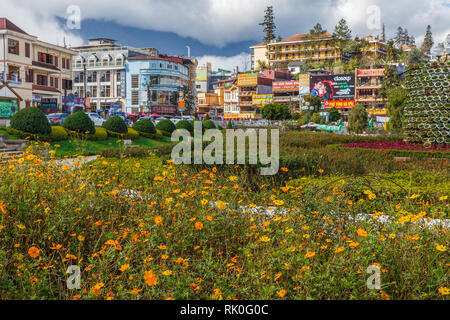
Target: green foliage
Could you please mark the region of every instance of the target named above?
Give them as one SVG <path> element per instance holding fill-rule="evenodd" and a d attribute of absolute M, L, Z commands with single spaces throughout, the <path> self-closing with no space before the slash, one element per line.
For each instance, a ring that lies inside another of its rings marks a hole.
<path fill-rule="evenodd" d="M 9 127 L 6 129 L 9 134 L 20 139 L 24 139 L 36 141 L 47 142 L 53 142 L 64 141 L 68 139 L 68 135 L 65 129 L 61 127 L 55 126 L 51 126 L 51 134 L 33 134 L 19 130 Z"/>
<path fill-rule="evenodd" d="M 215 123 L 211 120 L 206 120 L 202 122 L 204 130 L 215 129 L 216 129 L 216 127 Z"/>
<path fill-rule="evenodd" d="M 145 138 L 156 140 L 160 140 L 164 137 L 163 136 L 162 134 L 154 133 L 155 134 L 147 133 L 139 132 L 139 135 Z"/>
<path fill-rule="evenodd" d="M 322 103 L 322 101 L 320 97 L 311 95 L 305 95 L 303 98 L 305 101 L 310 103 L 310 107 L 314 107 L 314 108 L 313 112 L 317 112 L 320 110 Z"/>
<path fill-rule="evenodd" d="M 124 157 L 133 158 L 144 158 L 149 156 L 151 152 L 151 149 L 147 147 L 140 147 L 136 148 L 128 148 L 124 149 L 120 148 L 109 148 L 101 150 L 100 155 L 105 158 L 120 158 Z"/>
<path fill-rule="evenodd" d="M 176 126 L 174 125 L 172 121 L 167 119 L 168 120 L 163 120 L 159 122 L 156 126 L 156 129 L 159 130 L 164 131 L 170 134 L 170 135 L 176 130 Z"/>
<path fill-rule="evenodd" d="M 96 127 L 95 129 L 95 133 L 92 135 L 88 135 L 87 138 L 88 140 L 93 141 L 106 141 L 108 138 L 108 134 L 106 129 L 102 127 Z"/>
<path fill-rule="evenodd" d="M 330 122 L 335 122 L 341 119 L 342 117 L 341 113 L 340 112 L 337 108 L 332 108 L 329 112 L 329 118 Z"/>
<path fill-rule="evenodd" d="M 133 125 L 133 129 L 141 133 L 145 133 L 154 134 L 156 133 L 156 129 L 154 125 L 151 121 L 147 119 L 144 119 L 137 122 Z"/>
<path fill-rule="evenodd" d="M 283 104 L 271 103 L 272 104 L 268 104 L 263 107 L 261 113 L 263 118 L 269 120 L 286 120 L 291 118 L 289 107 Z"/>
<path fill-rule="evenodd" d="M 203 121 L 210 120 L 210 118 L 208 114 L 206 114 L 206 115 L 203 120 Z"/>
<path fill-rule="evenodd" d="M 402 120 L 406 101 L 407 97 L 407 91 L 401 87 L 396 87 L 388 90 L 388 102 L 387 106 L 388 110 L 388 114 L 390 118 L 389 125 L 390 130 L 395 133 L 402 133 Z"/>
<path fill-rule="evenodd" d="M 194 129 L 194 128 L 191 122 L 187 120 L 181 120 L 183 121 L 179 121 L 176 125 L 176 129 L 184 129 L 190 132 L 191 133 L 193 133 Z"/>
<path fill-rule="evenodd" d="M 82 111 L 80 111 L 71 115 L 65 119 L 63 123 L 63 127 L 69 130 L 74 131 L 85 134 L 86 133 L 90 134 L 94 134 L 95 132 L 95 127 L 94 122 L 90 119 L 88 115 Z"/>
<path fill-rule="evenodd" d="M 310 122 L 317 123 L 315 124 L 319 124 L 323 123 L 323 120 L 320 114 L 318 113 L 314 113 L 311 117 L 311 118 Z"/>
<path fill-rule="evenodd" d="M 368 127 L 368 114 L 364 106 L 360 104 L 359 104 L 349 111 L 349 119 L 348 130 L 355 133 L 360 134 L 364 132 Z"/>
<path fill-rule="evenodd" d="M 125 122 L 121 117 L 117 116 L 113 116 L 108 119 L 103 125 L 104 128 L 115 133 L 124 134 L 128 133 L 128 128 Z"/>
<path fill-rule="evenodd" d="M 226 129 L 233 129 L 233 127 L 231 121 L 228 121 L 227 124 Z"/>
<path fill-rule="evenodd" d="M 352 32 L 344 18 L 342 18 L 335 27 L 334 31 L 332 35 L 334 40 L 345 41 L 351 40 L 351 36 Z"/>
<path fill-rule="evenodd" d="M 264 21 L 263 22 L 259 24 L 261 26 L 265 28 L 263 30 L 265 35 L 264 40 L 265 43 L 269 43 L 274 40 L 276 39 L 275 32 L 276 28 L 274 15 L 273 8 L 272 6 L 268 6 L 265 11 Z"/>
<path fill-rule="evenodd" d="M 33 134 L 51 134 L 51 126 L 47 118 L 43 112 L 39 109 L 35 107 L 29 107 L 21 110 L 16 113 L 11 120 L 11 127 L 17 130 Z"/>
<path fill-rule="evenodd" d="M 127 128 L 127 133 L 120 133 L 108 130 L 107 129 L 108 135 L 109 136 L 115 138 L 127 140 L 135 140 L 139 138 L 139 132 L 138 132 L 132 128 Z"/>

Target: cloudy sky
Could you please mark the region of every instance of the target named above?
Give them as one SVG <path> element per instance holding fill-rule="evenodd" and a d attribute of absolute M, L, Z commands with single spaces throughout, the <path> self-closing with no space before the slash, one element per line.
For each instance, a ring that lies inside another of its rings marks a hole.
<path fill-rule="evenodd" d="M 278 34 L 284 38 L 296 33 L 308 32 L 315 23 L 320 22 L 330 33 L 339 19 L 343 17 L 347 20 L 353 31 L 353 36 L 377 35 L 381 33 L 379 22 L 386 24 L 387 37 L 392 37 L 398 25 L 406 29 L 416 37 L 416 41 L 420 44 L 424 36 L 426 25 L 431 24 L 435 42 L 442 42 L 446 35 L 450 33 L 450 0 L 260 0 L 135 0 L 131 1 L 113 0 L 0 0 L 0 16 L 5 16 L 27 32 L 37 36 L 42 40 L 62 45 L 64 40 L 70 45 L 79 45 L 87 42 L 88 37 L 108 37 L 118 40 L 121 44 L 139 47 L 155 47 L 162 52 L 172 54 L 187 54 L 186 44 L 192 47 L 192 55 L 199 57 L 200 62 L 211 61 L 215 70 L 219 67 L 231 69 L 238 64 L 241 68 L 248 64 L 249 45 L 261 42 L 263 37 L 262 29 L 258 24 L 263 18 L 265 8 L 271 4 L 274 8 Z M 77 24 L 73 24 L 80 12 L 81 24 L 80 29 L 70 29 Z"/>

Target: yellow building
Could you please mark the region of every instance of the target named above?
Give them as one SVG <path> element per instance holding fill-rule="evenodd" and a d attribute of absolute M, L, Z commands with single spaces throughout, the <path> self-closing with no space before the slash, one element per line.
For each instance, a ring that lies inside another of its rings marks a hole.
<path fill-rule="evenodd" d="M 367 57 L 374 59 L 380 58 L 381 59 L 385 58 L 387 53 L 386 49 L 387 47 L 387 43 L 381 39 L 369 35 L 364 38 L 364 39 L 367 43 L 367 45 L 362 47 L 361 50 L 362 54 Z"/>
<path fill-rule="evenodd" d="M 341 62 L 343 59 L 342 51 L 332 38 L 331 34 L 325 32 L 317 35 L 305 34 L 297 34 L 285 40 L 278 42 L 273 42 L 268 45 L 268 51 L 269 61 L 271 65 L 282 65 L 291 62 L 320 63 L 334 63 Z"/>
<path fill-rule="evenodd" d="M 258 69 L 260 64 L 264 64 L 269 65 L 268 52 L 268 48 L 266 43 L 262 43 L 254 46 L 250 47 L 251 53 L 251 66 L 252 70 L 256 70 Z"/>

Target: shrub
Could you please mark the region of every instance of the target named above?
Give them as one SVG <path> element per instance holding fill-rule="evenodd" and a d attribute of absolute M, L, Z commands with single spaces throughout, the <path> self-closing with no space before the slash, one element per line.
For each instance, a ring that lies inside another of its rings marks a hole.
<path fill-rule="evenodd" d="M 233 129 L 233 127 L 231 121 L 228 121 L 226 128 L 229 129 Z"/>
<path fill-rule="evenodd" d="M 163 135 L 158 133 L 153 133 L 155 134 L 149 133 L 139 132 L 139 135 L 145 138 L 156 140 L 161 140 L 163 137 Z"/>
<path fill-rule="evenodd" d="M 108 138 L 108 134 L 106 129 L 101 127 L 96 127 L 95 130 L 95 134 L 91 135 L 88 135 L 88 140 L 93 141 L 106 141 Z"/>
<path fill-rule="evenodd" d="M 156 129 L 169 133 L 170 133 L 170 136 L 176 129 L 176 128 L 172 121 L 168 120 L 162 120 L 156 125 Z"/>
<path fill-rule="evenodd" d="M 103 127 L 109 131 L 116 133 L 123 134 L 127 134 L 128 130 L 128 128 L 125 122 L 121 117 L 117 116 L 114 116 L 110 118 L 103 124 Z"/>
<path fill-rule="evenodd" d="M 68 139 L 68 135 L 65 129 L 61 127 L 55 126 L 51 128 L 51 134 L 33 134 L 19 130 L 9 127 L 6 129 L 9 134 L 18 138 L 22 139 L 26 139 L 36 141 L 49 142 L 53 142 L 64 141 Z"/>
<path fill-rule="evenodd" d="M 349 111 L 349 119 L 348 130 L 355 133 L 360 134 L 364 132 L 368 127 L 368 114 L 364 106 L 360 104 L 359 104 Z"/>
<path fill-rule="evenodd" d="M 64 128 L 60 126 L 52 126 L 50 135 L 51 139 L 52 142 L 63 141 L 67 140 L 69 136 L 68 135 L 68 134 Z"/>
<path fill-rule="evenodd" d="M 171 137 L 172 135 L 172 133 L 162 130 L 157 129 L 157 134 L 163 136 L 167 137 Z"/>
<path fill-rule="evenodd" d="M 133 125 L 133 129 L 141 133 L 155 134 L 156 133 L 156 129 L 154 125 L 151 121 L 147 119 L 144 119 L 137 122 Z"/>
<path fill-rule="evenodd" d="M 320 124 L 324 121 L 323 120 L 321 116 L 319 113 L 314 113 L 312 116 L 310 121 L 314 123 Z"/>
<path fill-rule="evenodd" d="M 88 115 L 82 111 L 80 111 L 71 115 L 65 119 L 63 123 L 63 127 L 69 130 L 84 134 L 86 133 L 90 134 L 94 134 L 95 132 L 95 127 L 94 122 L 90 119 Z"/>
<path fill-rule="evenodd" d="M 147 157 L 150 155 L 151 149 L 146 147 L 142 147 L 140 148 L 128 148 L 124 149 L 116 148 L 109 148 L 101 150 L 100 153 L 101 156 L 107 158 L 120 158 L 123 156 L 133 158 L 140 158 Z"/>
<path fill-rule="evenodd" d="M 139 133 L 135 130 L 132 128 L 127 128 L 127 134 L 115 132 L 113 131 L 107 130 L 108 136 L 120 139 L 129 140 L 135 140 L 139 138 Z"/>
<path fill-rule="evenodd" d="M 176 124 L 176 129 L 184 129 L 192 133 L 193 133 L 194 129 L 192 123 L 187 120 L 182 120 Z"/>
<path fill-rule="evenodd" d="M 11 127 L 14 129 L 25 132 L 35 134 L 51 134 L 51 126 L 47 118 L 43 112 L 39 109 L 35 107 L 28 107 L 30 108 L 25 108 L 16 113 L 11 120 Z"/>
<path fill-rule="evenodd" d="M 203 121 L 203 128 L 206 130 L 212 129 L 216 129 L 216 127 L 215 123 L 211 120 L 205 120 L 207 121 Z"/>

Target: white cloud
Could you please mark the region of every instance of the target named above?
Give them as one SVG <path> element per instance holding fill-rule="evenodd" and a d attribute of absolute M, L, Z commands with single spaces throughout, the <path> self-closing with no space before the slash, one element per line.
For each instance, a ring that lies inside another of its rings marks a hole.
<path fill-rule="evenodd" d="M 245 52 L 238 55 L 230 57 L 216 56 L 207 55 L 202 57 L 198 58 L 198 62 L 199 66 L 206 65 L 207 62 L 211 62 L 213 71 L 219 68 L 227 70 L 232 71 L 238 67 L 240 71 L 247 71 L 251 69 L 250 60 L 250 54 Z"/>
<path fill-rule="evenodd" d="M 0 12 L 7 12 L 11 20 L 31 33 L 52 41 L 61 41 L 64 34 L 73 42 L 81 41 L 56 23 L 55 16 L 65 17 L 68 5 L 79 5 L 83 18 L 101 19 L 113 21 L 122 25 L 154 30 L 173 32 L 181 36 L 188 36 L 197 39 L 203 43 L 220 47 L 237 41 L 262 40 L 262 27 L 257 24 L 262 21 L 266 5 L 273 5 L 276 17 L 277 33 L 284 37 L 297 33 L 307 32 L 315 23 L 320 22 L 330 33 L 339 19 L 345 17 L 353 29 L 353 35 L 357 34 L 361 37 L 370 34 L 380 34 L 381 30 L 369 30 L 365 24 L 368 18 L 366 10 L 369 6 L 376 5 L 381 8 L 381 22 L 386 24 L 388 38 L 393 36 L 398 25 L 406 29 L 418 39 L 422 39 L 427 25 L 431 24 L 437 42 L 450 31 L 448 20 L 450 8 L 443 0 L 316 0 L 152 0 L 136 0 L 124 2 L 120 0 L 48 0 L 44 1 L 28 0 L 0 0 Z"/>

